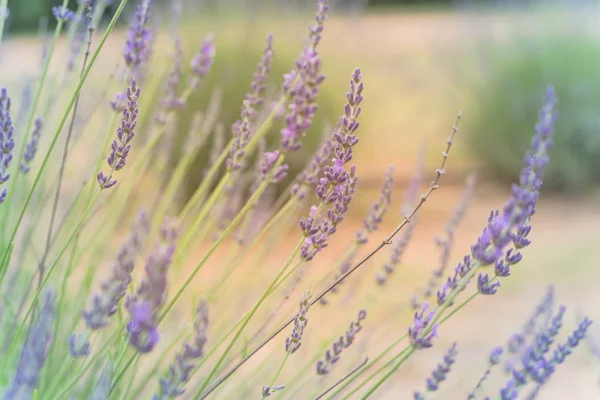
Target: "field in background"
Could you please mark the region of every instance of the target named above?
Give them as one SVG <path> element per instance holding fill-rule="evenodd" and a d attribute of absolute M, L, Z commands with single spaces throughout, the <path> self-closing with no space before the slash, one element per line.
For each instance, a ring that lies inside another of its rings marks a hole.
<path fill-rule="evenodd" d="M 464 119 L 469 118 L 469 109 L 477 106 L 469 88 L 484 74 L 485 62 L 478 57 L 481 49 L 502 41 L 516 31 L 526 34 L 540 34 L 545 29 L 588 29 L 593 33 L 593 18 L 586 13 L 575 14 L 556 23 L 557 14 L 540 17 L 524 14 L 486 14 L 466 13 L 377 14 L 330 19 L 322 46 L 328 89 L 342 101 L 351 71 L 360 65 L 365 77 L 365 99 L 360 135 L 363 139 L 357 150 L 356 161 L 363 193 L 351 207 L 351 216 L 314 266 L 322 269 L 335 260 L 359 225 L 370 204 L 377 196 L 377 188 L 388 165 L 396 165 L 398 182 L 392 210 L 374 243 L 392 229 L 401 216 L 402 191 L 414 171 L 419 147 L 425 144 L 428 183 L 458 109 L 464 109 Z M 600 321 L 598 281 L 600 210 L 594 199 L 553 199 L 543 198 L 533 224 L 532 247 L 527 249 L 524 260 L 497 295 L 490 298 L 479 298 L 440 329 L 441 337 L 434 349 L 421 352 L 386 385 L 386 395 L 378 398 L 409 399 L 411 389 L 422 389 L 427 375 L 453 340 L 458 340 L 460 354 L 457 369 L 464 378 L 458 381 L 451 376 L 447 383 L 461 393 L 471 388 L 485 364 L 487 353 L 494 345 L 504 343 L 512 331 L 519 328 L 542 296 L 549 283 L 554 282 L 558 301 L 568 306 L 570 314 L 564 325 L 570 328 L 576 323 L 572 315 L 585 311 L 593 320 Z M 387 338 L 393 338 L 405 332 L 392 329 L 406 326 L 411 313 L 402 307 L 410 297 L 415 286 L 425 282 L 438 257 L 432 246 L 432 238 L 439 233 L 459 198 L 462 182 L 475 166 L 459 133 L 448 164 L 448 174 L 441 183 L 442 189 L 425 205 L 412 245 L 396 275 L 378 295 L 389 306 L 369 315 L 357 346 L 346 356 L 358 360 L 369 351 L 377 350 L 378 338 L 369 337 L 369 328 L 384 324 L 390 327 Z M 385 259 L 384 253 L 354 276 L 329 308 L 316 307 L 310 313 L 305 346 L 317 343 L 319 320 L 338 320 L 341 333 L 357 310 L 374 299 L 358 295 L 374 284 L 373 274 Z M 271 277 L 300 235 L 296 228 L 287 236 L 265 265 L 255 254 L 235 278 L 240 282 L 234 293 L 223 293 L 218 297 L 229 308 L 246 309 L 264 288 L 266 277 Z M 591 359 L 583 349 L 578 349 L 565 368 L 560 368 L 540 398 L 563 399 L 573 395 L 573 388 L 578 388 L 584 399 L 599 398 L 600 361 Z M 459 231 L 452 260 L 458 261 L 481 231 L 491 207 L 500 207 L 509 194 L 509 187 L 499 187 L 490 182 L 480 182 L 467 218 Z M 0 70 L 5 81 L 37 71 L 39 48 L 27 38 L 5 43 L 5 53 L 12 56 L 1 61 Z M 275 32 L 276 44 L 284 43 L 282 51 L 295 53 L 301 41 L 287 42 L 284 37 L 301 38 L 305 23 L 289 26 L 284 21 L 274 25 L 256 24 L 252 35 L 261 38 L 269 31 Z M 208 273 L 198 287 L 209 286 L 226 254 L 218 254 L 207 269 Z M 101 82 L 106 68 L 112 68 L 114 61 L 104 59 L 94 70 L 93 82 Z M 190 28 L 189 39 L 197 42 L 210 28 L 198 22 L 197 28 Z M 291 376 L 304 361 L 300 355 L 293 357 L 281 380 Z M 341 298 L 348 313 L 329 311 Z M 291 297 L 288 311 L 296 307 L 298 292 Z M 232 31 L 228 33 L 233 41 L 246 31 Z M 316 269 L 310 271 L 306 281 L 324 272 Z M 283 354 L 282 336 L 273 349 Z M 120 37 L 111 38 L 110 46 L 121 46 Z M 221 315 L 219 325 L 228 322 L 229 315 Z M 231 393 L 222 392 L 222 398 L 233 398 Z M 592 329 L 600 341 L 600 328 Z M 5 74 L 6 68 L 19 76 Z M 266 381 L 272 373 L 265 369 Z"/>

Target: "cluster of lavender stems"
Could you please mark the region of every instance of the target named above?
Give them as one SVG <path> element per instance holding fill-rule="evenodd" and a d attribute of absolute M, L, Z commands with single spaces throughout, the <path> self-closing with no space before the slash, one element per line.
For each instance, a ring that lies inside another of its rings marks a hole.
<path fill-rule="evenodd" d="M 40 285 L 14 337 L 7 342 L 8 354 L 0 363 L 0 394 L 8 399 L 29 399 L 48 394 L 59 398 L 78 395 L 85 389 L 94 400 L 129 395 L 131 387 L 138 385 L 137 399 L 155 374 L 140 382 L 125 374 L 136 368 L 135 358 L 155 354 L 162 339 L 158 327 L 196 273 L 199 266 L 165 308 L 180 228 L 178 221 L 166 217 L 153 247 L 145 248 L 154 230 L 147 214 L 138 215 L 128 236 L 122 241 L 110 274 L 91 299 L 80 320 L 86 332 L 72 334 L 66 343 L 73 363 L 78 356 L 85 367 L 103 368 L 87 373 L 83 366 L 76 380 L 62 380 L 72 369 L 72 363 L 57 371 L 49 369 L 47 360 L 52 360 L 52 347 L 61 328 L 60 319 L 65 307 L 56 301 L 54 292 Z M 235 337 L 206 376 L 194 398 L 206 398 L 248 360 L 289 325 L 294 324 L 285 342 L 285 358 L 271 382 L 260 389 L 263 398 L 274 396 L 294 381 L 276 382 L 288 357 L 301 349 L 303 336 L 309 334 L 307 311 L 330 292 L 336 292 L 345 279 L 387 245 L 392 245 L 390 257 L 376 276 L 377 286 L 387 285 L 412 237 L 417 211 L 437 187 L 459 122 L 453 128 L 443 160 L 427 193 L 418 197 L 422 178 L 418 172 L 407 193 L 404 221 L 378 246 L 355 264 L 357 251 L 379 227 L 391 202 L 394 169 L 388 169 L 380 195 L 338 265 L 333 268 L 334 282 L 316 296 L 306 290 L 295 315 L 251 350 L 259 333 L 245 345 L 238 364 L 229 353 L 262 302 L 288 277 L 281 274 L 299 254 L 299 264 L 310 262 L 323 250 L 345 217 L 359 182 L 353 160 L 364 88 L 360 69 L 353 72 L 344 112 L 332 133 L 326 136 L 311 161 L 291 185 L 291 203 L 301 207 L 313 189 L 318 201 L 300 222 L 302 237 L 292 256 L 252 311 L 245 315 Z M 327 0 L 317 0 L 316 20 L 292 71 L 284 76 L 282 100 L 277 104 L 283 117 L 279 146 L 268 152 L 262 126 L 257 124 L 264 112 L 270 125 L 275 110 L 269 107 L 268 82 L 274 56 L 273 37 L 269 35 L 250 88 L 243 101 L 239 119 L 231 126 L 232 140 L 226 149 L 222 125 L 217 130 L 210 163 L 212 172 L 225 162 L 226 175 L 212 202 L 201 199 L 194 205 L 202 210 L 180 247 L 185 248 L 199 223 L 208 223 L 204 232 L 218 235 L 206 259 L 235 228 L 240 254 L 250 248 L 248 237 L 264 231 L 254 214 L 260 205 L 245 203 L 248 188 L 260 200 L 291 172 L 285 160 L 289 153 L 299 150 L 318 110 L 317 99 L 325 78 L 318 50 L 329 8 Z M 410 345 L 395 360 L 391 373 L 416 351 L 433 347 L 446 311 L 472 281 L 479 295 L 493 295 L 500 289 L 500 280 L 511 275 L 512 267 L 522 261 L 522 250 L 530 245 L 531 225 L 551 148 L 557 101 L 554 89 L 548 88 L 524 167 L 503 210 L 492 210 L 482 234 L 443 284 L 439 282 L 448 267 L 455 234 L 473 194 L 473 179 L 468 179 L 462 199 L 439 240 L 440 260 L 425 288 L 413 297 L 414 317 L 406 335 Z M 503 361 L 508 378 L 496 395 L 502 400 L 533 399 L 586 336 L 592 321 L 585 316 L 564 340 L 560 337 L 565 321 L 565 306 L 553 311 L 553 291 L 549 292 L 524 328 L 512 336 L 506 345 L 492 349 L 483 374 L 467 398 L 473 399 L 482 392 L 491 370 Z M 131 84 L 110 103 L 114 117 L 123 116 L 107 160 L 110 171 L 97 173 L 100 192 L 117 184 L 112 174 L 125 167 L 138 126 L 140 82 L 147 87 L 155 35 L 150 0 L 139 0 L 126 37 L 123 55 L 127 68 L 123 76 Z M 185 58 L 180 36 L 173 42 L 175 54 L 153 117 L 158 131 L 174 134 L 178 111 L 188 106 L 189 97 L 211 70 L 216 52 L 213 34 L 208 36 L 190 62 L 190 80 L 183 82 Z M 193 334 L 174 355 L 161 378 L 154 381 L 154 400 L 181 398 L 193 385 L 192 376 L 223 342 L 206 351 L 209 334 L 208 302 L 201 300 L 195 310 Z M 0 205 L 9 193 L 1 186 L 9 180 L 15 142 L 9 95 L 4 88 L 0 92 Z M 361 330 L 367 312 L 363 310 L 318 362 L 309 379 L 326 380 Z M 82 46 L 75 36 L 83 8 L 88 12 L 90 39 L 93 32 L 92 0 L 83 0 L 77 14 L 64 6 L 52 8 L 54 17 L 72 31 L 67 72 L 71 71 Z M 89 261 L 77 252 L 97 245 L 98 238 L 80 246 L 80 228 L 89 222 L 85 213 L 52 266 L 62 265 L 61 256 L 72 246 L 72 257 L 65 266 L 64 291 L 74 264 Z M 38 117 L 25 131 L 22 156 L 14 169 L 27 175 L 41 144 L 42 118 Z M 426 381 L 426 392 L 414 392 L 414 399 L 421 399 L 438 390 L 449 375 L 458 355 L 455 342 Z M 113 354 L 114 336 L 104 330 L 117 312 L 127 331 L 120 332 L 123 347 L 115 369 Z M 104 333 L 112 338 L 91 357 L 90 333 Z M 14 234 L 0 263 L 0 281 L 12 258 Z M 345 381 L 355 379 L 368 359 L 319 396 L 317 400 Z M 121 222 L 127 212 L 110 203 L 109 215 Z M 206 139 L 207 131 L 186 141 L 195 150 Z M 156 223 L 170 211 L 169 204 L 150 213 Z M 137 277 L 133 268 L 142 254 L 146 254 L 144 271 Z M 34 121 L 37 105 L 26 104 L 24 115 Z M 26 246 L 36 249 L 35 236 L 25 233 Z M 100 14 L 111 0 L 99 0 L 95 10 Z M 121 390 L 122 379 L 133 379 L 125 395 Z M 207 115 L 196 114 L 195 127 L 202 125 Z M 368 398 L 390 374 L 386 375 L 363 398 Z M 250 161 L 256 142 L 261 148 L 257 157 Z M 20 315 L 29 297 L 25 296 L 16 315 Z M 0 307 L 0 323 L 5 322 L 4 308 Z M 4 22 L 9 10 L 3 8 L 0 18 Z M 425 301 L 434 296 L 437 308 Z M 111 356 L 98 359 L 107 348 Z M 207 173 L 207 187 L 215 183 Z M 123 358 L 128 351 L 133 354 L 126 362 Z M 176 9 L 178 22 L 183 10 Z M 215 311 L 217 321 L 225 318 Z M 10 381 L 3 375 L 10 371 Z M 84 286 L 78 293 L 87 293 Z M 155 370 L 166 366 L 157 364 Z"/>

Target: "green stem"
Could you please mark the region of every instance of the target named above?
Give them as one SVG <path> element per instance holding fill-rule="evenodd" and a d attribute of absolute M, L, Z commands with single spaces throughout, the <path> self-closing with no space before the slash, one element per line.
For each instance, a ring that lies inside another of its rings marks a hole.
<path fill-rule="evenodd" d="M 410 346 L 408 351 L 405 352 L 397 361 L 393 368 L 388 371 L 379 381 L 368 390 L 366 394 L 361 397 L 361 400 L 365 400 L 373 394 L 392 374 L 417 350 L 414 346 Z"/>
<path fill-rule="evenodd" d="M 286 352 L 286 354 L 281 363 L 277 371 L 271 380 L 268 387 L 272 387 L 275 383 L 282 371 L 290 355 L 290 352 Z M 267 397 L 263 394 L 263 399 Z"/>
<path fill-rule="evenodd" d="M 8 7 L 7 9 L 8 0 L 0 0 L 0 13 L 2 13 L 2 15 L 0 15 L 0 44 L 1 44 L 3 37 L 5 22 L 8 17 Z"/>
<path fill-rule="evenodd" d="M 281 268 L 269 286 L 244 320 L 244 321 L 224 351 L 198 391 L 194 399 L 198 400 L 214 375 L 241 335 L 251 319 L 268 296 L 273 288 L 291 264 L 299 252 L 307 237 L 303 235 L 296 246 L 288 259 Z"/>

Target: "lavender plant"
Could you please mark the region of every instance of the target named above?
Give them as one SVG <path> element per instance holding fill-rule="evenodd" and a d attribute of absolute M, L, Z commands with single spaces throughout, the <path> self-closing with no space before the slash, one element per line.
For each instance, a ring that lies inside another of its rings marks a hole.
<path fill-rule="evenodd" d="M 453 344 L 413 398 L 422 399 L 451 387 L 441 383 L 461 373 L 457 348 L 463 339 L 443 330 L 445 322 L 474 299 L 498 293 L 505 279 L 516 274 L 528 246 L 545 169 L 548 165 L 558 101 L 552 87 L 547 90 L 524 167 L 502 211 L 492 211 L 479 238 L 448 274 L 458 229 L 474 193 L 474 178 L 467 179 L 461 200 L 438 240 L 440 258 L 423 281 L 408 289 L 394 277 L 404 273 L 418 215 L 442 184 L 463 113 L 459 113 L 425 194 L 419 195 L 425 174 L 420 162 L 406 193 L 400 221 L 392 221 L 398 168 L 390 167 L 362 225 L 354 234 L 344 236 L 362 188 L 358 147 L 368 136 L 361 121 L 363 107 L 370 108 L 369 78 L 359 67 L 348 71 L 348 90 L 335 128 L 326 130 L 318 149 L 295 177 L 292 167 L 319 111 L 319 95 L 327 88 L 321 51 L 330 4 L 317 0 L 313 23 L 294 63 L 283 77 L 271 76 L 278 36 L 269 34 L 235 123 L 228 127 L 221 123 L 220 91 L 213 92 L 209 109 L 198 109 L 191 94 L 203 91 L 219 47 L 215 35 L 207 31 L 195 54 L 187 54 L 184 43 L 191 39 L 180 32 L 186 5 L 174 1 L 168 58 L 163 55 L 159 17 L 168 13 L 152 0 L 118 0 L 106 27 L 101 21 L 111 1 L 80 1 L 73 11 L 66 0 L 50 11 L 57 21 L 53 37 L 43 47 L 42 67 L 35 79 L 26 79 L 16 115 L 6 88 L 0 94 L 0 393 L 5 399 L 137 399 L 285 397 L 292 398 L 365 398 L 380 394 L 384 383 L 414 357 L 438 345 L 439 335 L 460 343 Z M 584 317 L 565 339 L 560 337 L 566 323 L 564 306 L 553 311 L 554 295 L 550 290 L 526 325 L 503 346 L 494 349 L 466 398 L 475 399 L 494 393 L 502 399 L 535 398 L 555 372 L 586 337 L 592 320 Z M 203 181 L 184 204 L 178 204 L 195 157 L 209 142 L 212 146 Z M 195 116 L 179 158 L 168 159 L 183 110 L 191 110 Z M 501 363 L 504 367 L 503 387 L 491 389 L 489 382 Z M 125 9 L 131 17 L 121 36 L 114 29 Z M 100 55 L 117 63 L 115 71 L 99 71 Z M 0 0 L 0 36 L 11 2 Z M 114 55 L 104 46 L 109 36 L 122 43 Z M 64 40 L 67 60 L 57 60 L 56 44 Z M 415 315 L 403 326 L 405 305 L 411 304 Z M 283 81 L 274 100 L 268 95 L 279 77 Z M 348 286 L 345 300 L 331 295 Z M 285 239 L 293 236 L 297 243 L 289 250 Z M 371 244 L 382 231 L 388 234 L 376 245 Z M 278 142 L 268 135 L 276 126 Z M 288 304 L 289 298 L 300 298 L 300 304 Z M 312 308 L 335 298 L 328 307 Z M 390 255 L 382 257 L 382 249 L 390 247 Z"/>

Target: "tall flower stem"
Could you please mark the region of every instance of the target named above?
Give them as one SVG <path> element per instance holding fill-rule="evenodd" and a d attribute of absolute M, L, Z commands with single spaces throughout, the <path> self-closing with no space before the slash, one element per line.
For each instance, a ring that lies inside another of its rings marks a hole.
<path fill-rule="evenodd" d="M 290 352 L 286 352 L 286 354 L 282 360 L 276 372 L 272 378 L 269 384 L 269 387 L 272 387 L 275 383 L 280 375 L 290 355 Z M 263 399 L 267 397 L 263 393 Z"/>
<path fill-rule="evenodd" d="M 78 84 L 55 132 L 48 149 L 30 190 L 25 200 L 9 239 L 7 247 L 3 255 L 0 265 L 5 265 L 9 252 L 8 250 L 12 247 L 18 230 L 29 204 L 46 166 L 48 163 L 53 149 L 64 126 L 78 96 L 89 74 L 94 63 L 105 43 L 108 36 L 113 29 L 128 0 L 121 0 L 121 1 L 90 60 L 90 61 L 78 83 Z M 3 268 L 0 272 L 0 285 L 4 278 L 7 268 Z M 47 66 L 44 75 L 47 73 Z M 41 93 L 40 89 L 37 94 Z"/>

